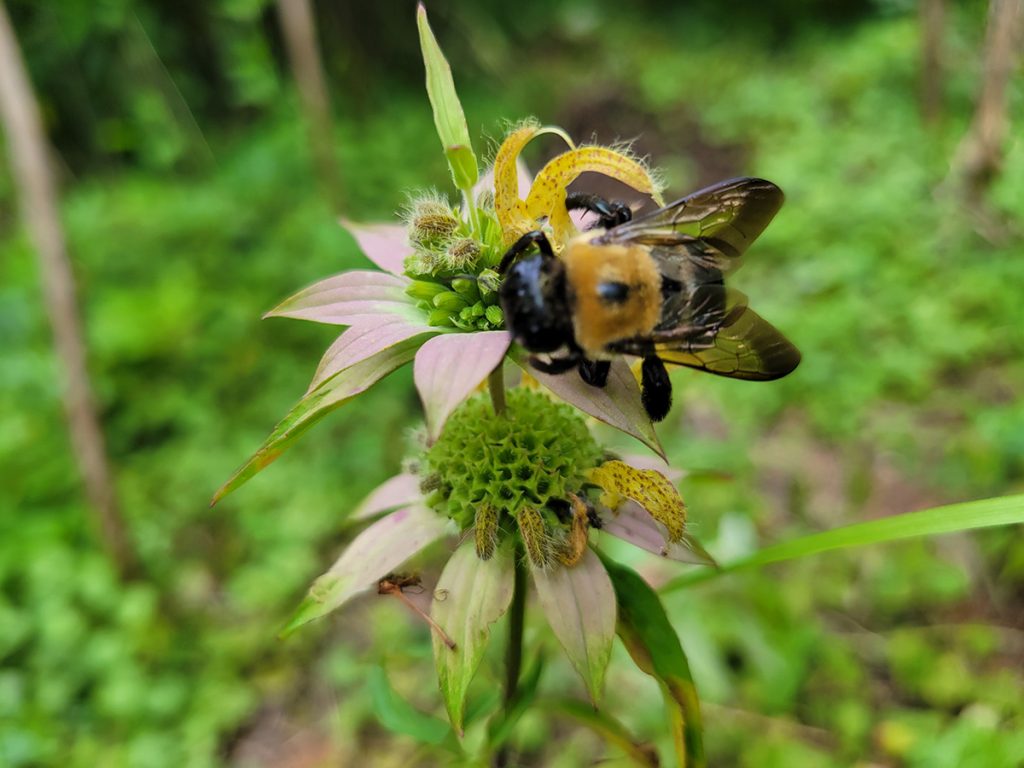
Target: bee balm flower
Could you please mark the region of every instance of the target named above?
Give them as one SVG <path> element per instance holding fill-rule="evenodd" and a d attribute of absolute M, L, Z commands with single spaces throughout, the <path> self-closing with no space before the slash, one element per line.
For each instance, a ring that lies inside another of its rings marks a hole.
<path fill-rule="evenodd" d="M 448 536 L 462 536 L 436 587 L 431 616 L 440 629 L 435 638 L 435 662 L 453 727 L 461 728 L 466 689 L 481 659 L 491 624 L 506 612 L 513 596 L 516 558 L 528 562 L 542 610 L 592 698 L 597 703 L 615 631 L 616 597 L 603 563 L 591 549 L 592 539 L 611 534 L 669 559 L 713 565 L 713 561 L 686 529 L 686 510 L 681 498 L 663 471 L 634 466 L 606 455 L 576 411 L 534 387 L 516 387 L 508 392 L 505 412 L 498 415 L 485 395 L 474 396 L 453 411 L 440 437 L 410 461 L 410 471 L 386 481 L 353 515 L 357 520 L 376 519 L 354 539 L 331 569 L 316 580 L 285 631 L 327 614 L 373 586 L 425 547 Z"/>

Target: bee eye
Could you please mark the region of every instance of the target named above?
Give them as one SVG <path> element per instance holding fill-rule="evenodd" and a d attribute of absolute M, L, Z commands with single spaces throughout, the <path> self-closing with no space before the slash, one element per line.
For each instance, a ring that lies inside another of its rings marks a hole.
<path fill-rule="evenodd" d="M 597 287 L 597 292 L 599 297 L 603 302 L 611 304 L 620 304 L 625 302 L 629 298 L 630 285 L 620 282 L 600 282 Z"/>

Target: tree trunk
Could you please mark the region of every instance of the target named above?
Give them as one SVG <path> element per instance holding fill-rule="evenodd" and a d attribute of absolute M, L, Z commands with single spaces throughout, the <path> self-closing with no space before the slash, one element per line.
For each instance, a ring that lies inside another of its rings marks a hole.
<path fill-rule="evenodd" d="M 342 195 L 341 184 L 333 148 L 332 125 L 326 80 L 322 66 L 311 0 L 277 0 L 277 7 L 284 41 L 294 78 L 298 87 L 308 128 L 310 143 L 316 170 L 325 189 L 335 213 L 342 213 Z"/>
<path fill-rule="evenodd" d="M 944 0 L 920 0 L 919 12 L 921 39 L 921 67 L 920 100 L 922 117 L 927 124 L 938 123 L 942 112 L 944 68 L 944 53 L 943 36 L 945 24 L 945 13 Z"/>
<path fill-rule="evenodd" d="M 137 564 L 117 502 L 99 420 L 95 407 L 86 367 L 86 353 L 78 317 L 73 276 L 59 217 L 56 184 L 39 110 L 5 6 L 0 0 L 0 116 L 6 135 L 12 169 L 25 225 L 35 245 L 47 311 L 53 332 L 57 360 L 63 379 L 63 395 L 71 442 L 84 483 L 100 539 L 123 577 L 133 575 Z"/>
<path fill-rule="evenodd" d="M 963 187 L 969 201 L 977 203 L 1001 168 L 1005 143 L 1009 130 L 1007 103 L 1010 78 L 1018 62 L 1022 25 L 1024 21 L 1024 0 L 990 0 L 984 57 L 983 78 L 975 113 L 970 126 L 958 148 L 953 161 L 953 174 L 956 182 Z"/>

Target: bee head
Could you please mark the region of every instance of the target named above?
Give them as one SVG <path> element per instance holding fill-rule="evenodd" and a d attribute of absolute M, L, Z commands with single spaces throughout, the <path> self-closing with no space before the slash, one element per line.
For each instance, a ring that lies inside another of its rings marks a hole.
<path fill-rule="evenodd" d="M 564 266 L 558 259 L 537 255 L 517 261 L 509 270 L 500 288 L 499 295 L 507 325 L 516 342 L 531 352 L 552 352 L 571 342 L 573 337 L 571 315 L 567 298 Z"/>

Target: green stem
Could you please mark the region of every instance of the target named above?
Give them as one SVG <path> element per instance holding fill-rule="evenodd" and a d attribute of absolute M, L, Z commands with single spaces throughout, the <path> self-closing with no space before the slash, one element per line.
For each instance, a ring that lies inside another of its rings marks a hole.
<path fill-rule="evenodd" d="M 517 551 L 514 566 L 514 593 L 509 612 L 509 642 L 506 651 L 506 683 L 504 701 L 507 710 L 514 701 L 517 693 L 521 669 L 526 597 L 526 567 L 521 552 Z"/>
<path fill-rule="evenodd" d="M 478 210 L 476 206 L 472 189 L 462 190 L 464 199 L 469 216 L 471 233 L 477 240 L 481 240 L 481 228 L 479 218 Z"/>
<path fill-rule="evenodd" d="M 517 699 L 522 663 L 523 641 L 527 583 L 525 559 L 521 546 L 517 545 L 514 554 L 514 589 L 512 601 L 509 611 L 509 635 L 505 661 L 506 673 L 504 696 L 503 700 L 505 717 L 512 718 Z M 495 757 L 495 768 L 501 768 L 509 763 L 507 740 Z"/>
<path fill-rule="evenodd" d="M 488 379 L 489 389 L 495 414 L 500 416 L 504 414 L 506 407 L 505 391 L 503 369 L 503 363 L 500 363 L 491 373 Z"/>

